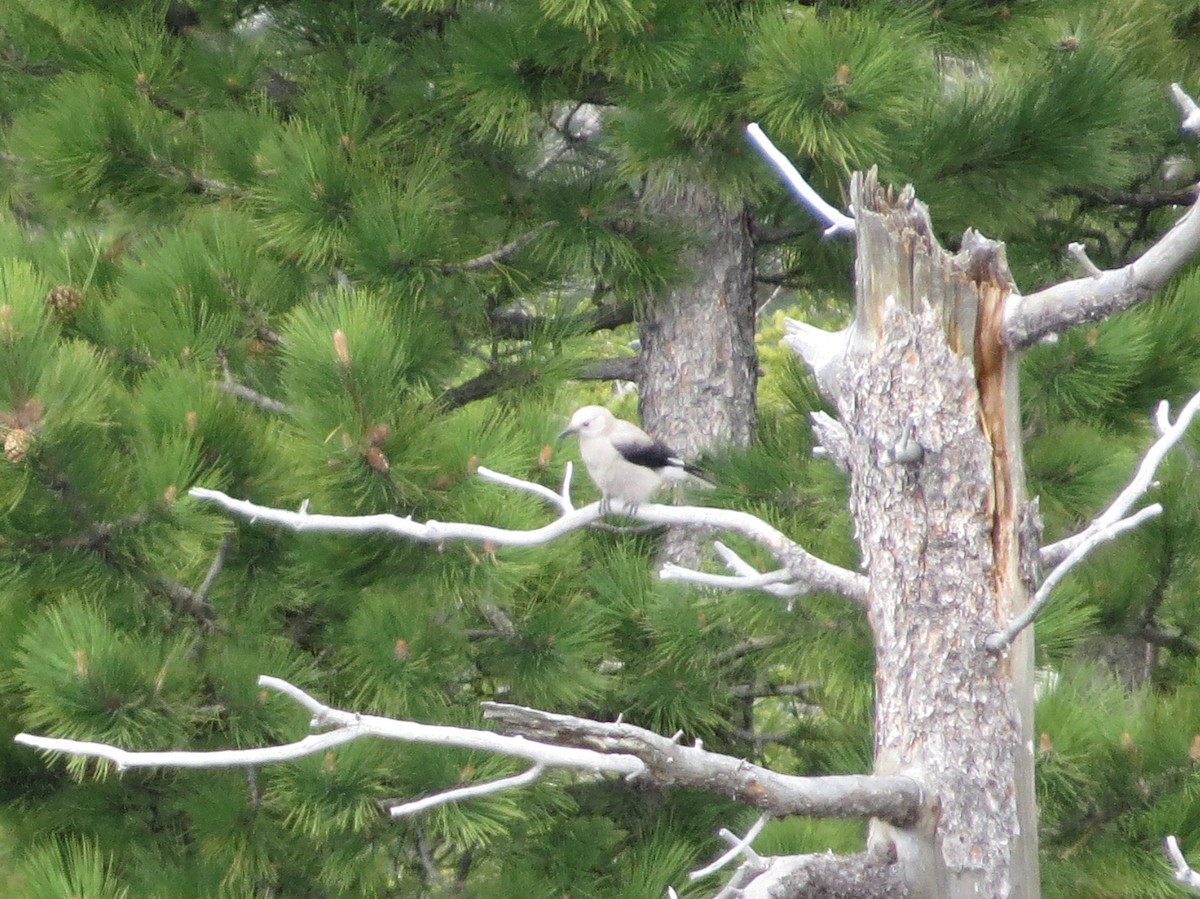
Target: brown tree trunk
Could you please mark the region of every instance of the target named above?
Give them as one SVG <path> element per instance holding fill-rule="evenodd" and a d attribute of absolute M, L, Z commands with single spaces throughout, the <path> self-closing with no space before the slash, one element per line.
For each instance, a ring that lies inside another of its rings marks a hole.
<path fill-rule="evenodd" d="M 875 847 L 891 843 L 917 897 L 1033 898 L 1039 895 L 1032 762 L 1030 634 L 1003 656 L 991 655 L 982 643 L 1027 602 L 1022 564 L 1036 549 L 1035 511 L 1025 504 L 1014 361 L 1000 343 L 1000 313 L 1012 286 L 1001 245 L 967 233 L 962 252 L 950 256 L 934 240 L 926 211 L 907 188 L 897 199 L 877 187 L 873 175 L 854 179 L 852 194 L 857 225 L 856 314 L 845 356 L 825 382 L 848 434 L 851 503 L 870 586 L 868 612 L 876 643 L 876 774 L 907 773 L 926 786 L 930 802 L 923 826 L 906 831 L 876 823 L 871 830 Z"/>
<path fill-rule="evenodd" d="M 646 309 L 640 325 L 639 409 L 644 427 L 687 459 L 694 459 L 705 450 L 724 445 L 749 446 L 755 433 L 757 368 L 753 260 L 748 208 L 744 201 L 725 201 L 712 188 L 690 183 L 678 189 L 659 189 L 651 183 L 643 204 L 649 213 L 662 218 L 691 239 L 679 261 L 692 275 L 645 298 Z M 671 529 L 663 549 L 664 558 L 683 564 L 693 564 L 703 535 L 684 529 Z"/>

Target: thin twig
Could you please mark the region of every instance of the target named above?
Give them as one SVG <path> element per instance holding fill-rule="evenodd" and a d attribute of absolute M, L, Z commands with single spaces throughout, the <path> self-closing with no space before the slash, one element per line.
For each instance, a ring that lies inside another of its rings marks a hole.
<path fill-rule="evenodd" d="M 1151 445 L 1144 456 L 1134 476 L 1109 507 L 1080 533 L 1042 548 L 1039 554 L 1041 563 L 1046 566 L 1055 565 L 1073 551 L 1078 544 L 1088 539 L 1093 531 L 1102 530 L 1124 518 L 1129 509 L 1153 486 L 1156 472 L 1168 452 L 1185 434 L 1192 420 L 1200 409 L 1200 393 L 1196 393 L 1185 405 L 1175 423 L 1171 424 L 1169 418 L 1169 404 L 1162 402 L 1156 409 L 1155 420 L 1161 437 Z"/>
<path fill-rule="evenodd" d="M 265 411 L 277 414 L 287 414 L 291 413 L 291 407 L 284 403 L 264 395 L 246 386 L 229 380 L 218 382 L 221 389 L 242 400 L 250 403 Z"/>
<path fill-rule="evenodd" d="M 488 782 L 445 791 L 417 800 L 389 806 L 388 810 L 391 817 L 403 817 L 462 800 L 491 794 L 527 785 L 536 781 L 545 773 L 546 768 L 541 764 L 537 764 L 521 774 Z"/>
<path fill-rule="evenodd" d="M 1200 133 L 1200 107 L 1181 87 L 1178 83 L 1172 83 L 1170 87 L 1171 95 L 1179 110 L 1182 117 L 1181 130 L 1194 134 Z"/>
<path fill-rule="evenodd" d="M 196 596 L 202 601 L 207 601 L 213 586 L 224 566 L 232 543 L 232 538 L 230 534 L 225 534 L 220 541 L 216 554 L 201 585 L 196 592 Z"/>
<path fill-rule="evenodd" d="M 1168 835 L 1165 840 L 1165 850 L 1168 857 L 1175 869 L 1173 873 L 1176 880 L 1190 889 L 1194 892 L 1200 893 L 1200 874 L 1190 867 L 1180 849 L 1177 839 L 1174 835 Z"/>
<path fill-rule="evenodd" d="M 774 585 L 794 583 L 794 579 L 790 572 L 785 569 L 751 575 L 721 575 L 698 571 L 668 562 L 659 569 L 659 577 L 663 580 L 681 581 L 697 585 L 733 589 L 758 589 Z"/>
<path fill-rule="evenodd" d="M 733 837 L 733 844 L 729 850 L 707 866 L 693 871 L 688 875 L 690 880 L 697 880 L 715 873 L 740 856 L 745 855 L 750 851 L 751 844 L 770 820 L 770 815 L 763 813 L 742 838 Z M 722 830 L 721 834 L 723 838 L 730 833 L 726 830 Z M 753 858 L 761 861 L 761 858 L 754 854 Z"/>
<path fill-rule="evenodd" d="M 1071 242 L 1067 248 L 1068 252 L 1076 261 L 1085 272 L 1093 277 L 1100 277 L 1103 273 L 1101 269 L 1090 259 L 1083 244 L 1078 242 Z"/>
<path fill-rule="evenodd" d="M 493 251 L 458 263 L 445 265 L 442 270 L 444 274 L 457 274 L 485 269 L 515 253 L 530 243 L 539 233 L 557 224 L 551 221 L 541 224 Z"/>
<path fill-rule="evenodd" d="M 1160 504 L 1153 504 L 1126 518 L 1090 532 L 1087 538 L 1077 544 L 1072 552 L 1057 565 L 1045 579 L 1024 611 L 1013 619 L 1003 631 L 989 635 L 984 642 L 985 648 L 994 653 L 998 653 L 1012 643 L 1016 636 L 1035 619 L 1048 602 L 1053 590 L 1063 578 L 1097 547 L 1121 534 L 1162 513 L 1163 509 Z"/>
<path fill-rule="evenodd" d="M 824 233 L 826 237 L 842 233 L 854 234 L 855 230 L 854 220 L 826 202 L 807 182 L 802 175 L 785 155 L 780 152 L 755 122 L 746 126 L 746 132 L 751 141 L 768 162 L 772 165 L 795 194 L 817 217 L 828 225 Z"/>

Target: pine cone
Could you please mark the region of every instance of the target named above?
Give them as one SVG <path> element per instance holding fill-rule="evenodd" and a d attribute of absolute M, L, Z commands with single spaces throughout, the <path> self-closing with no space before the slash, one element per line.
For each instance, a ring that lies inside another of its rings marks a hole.
<path fill-rule="evenodd" d="M 5 432 L 4 441 L 4 455 L 12 463 L 19 463 L 25 459 L 27 452 L 33 441 L 33 436 L 31 432 L 22 428 L 14 428 Z"/>
<path fill-rule="evenodd" d="M 83 295 L 81 291 L 71 285 L 59 285 L 49 290 L 45 301 L 55 318 L 61 321 L 72 319 L 81 306 Z"/>

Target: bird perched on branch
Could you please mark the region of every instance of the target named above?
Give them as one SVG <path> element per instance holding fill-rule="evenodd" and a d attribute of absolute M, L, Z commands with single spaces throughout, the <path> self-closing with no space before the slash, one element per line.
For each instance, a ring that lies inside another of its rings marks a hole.
<path fill-rule="evenodd" d="M 646 500 L 667 480 L 682 482 L 694 477 L 707 483 L 704 472 L 683 460 L 663 443 L 651 437 L 637 425 L 615 417 L 608 409 L 598 406 L 584 406 L 574 413 L 567 427 L 559 435 L 560 439 L 572 434 L 579 436 L 581 456 L 590 476 L 602 495 L 602 511 L 609 511 L 615 502 L 630 512 Z"/>

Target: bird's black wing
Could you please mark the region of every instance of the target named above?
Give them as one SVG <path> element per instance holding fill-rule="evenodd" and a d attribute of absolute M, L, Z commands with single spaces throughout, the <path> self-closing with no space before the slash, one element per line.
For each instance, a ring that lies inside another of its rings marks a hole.
<path fill-rule="evenodd" d="M 660 441 L 655 441 L 648 443 L 643 442 L 633 443 L 614 442 L 613 446 L 625 460 L 633 464 L 650 468 L 660 473 L 670 469 L 682 471 L 709 484 L 714 484 L 715 480 L 712 474 L 683 460 L 672 450 Z"/>
<path fill-rule="evenodd" d="M 624 459 L 630 463 L 652 469 L 657 471 L 666 468 L 682 468 L 684 464 L 680 458 L 667 446 L 659 441 L 648 442 L 618 442 L 614 441 L 613 446 Z"/>

